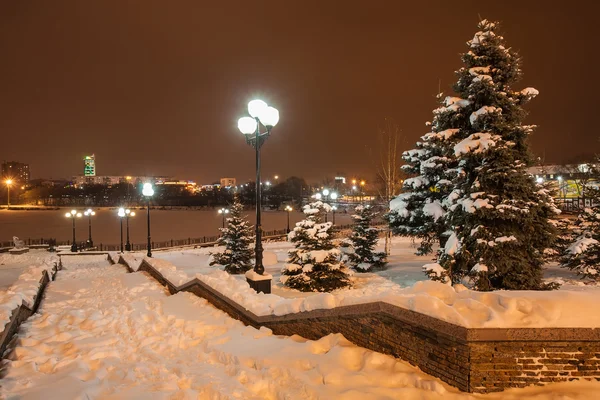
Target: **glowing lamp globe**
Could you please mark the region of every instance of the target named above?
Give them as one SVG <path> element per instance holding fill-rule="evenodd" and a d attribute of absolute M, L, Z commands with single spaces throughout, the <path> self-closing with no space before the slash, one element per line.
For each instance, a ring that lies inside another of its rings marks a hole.
<path fill-rule="evenodd" d="M 238 120 L 238 129 L 244 134 L 250 134 L 255 133 L 255 132 L 257 128 L 257 124 L 256 120 L 250 117 L 243 117 Z"/>
<path fill-rule="evenodd" d="M 77 217 L 82 217 L 82 213 L 77 213 Z"/>
<path fill-rule="evenodd" d="M 317 193 L 315 196 L 316 199 L 319 200 L 320 200 L 322 196 L 321 195 L 320 193 Z"/>
<path fill-rule="evenodd" d="M 268 106 L 264 101 L 260 100 L 253 100 L 249 102 L 248 107 L 248 111 L 251 117 L 261 119 L 264 115 L 267 110 Z"/>
<path fill-rule="evenodd" d="M 259 118 L 261 122 L 262 123 L 267 127 L 272 127 L 276 125 L 278 123 L 279 119 L 279 114 L 278 110 L 273 107 L 267 107 L 265 111 L 263 113 Z"/>
<path fill-rule="evenodd" d="M 324 189 L 323 191 L 323 195 L 326 196 L 328 196 L 330 193 L 328 189 Z"/>
<path fill-rule="evenodd" d="M 124 217 L 125 215 L 125 209 L 123 208 L 119 208 L 118 212 L 118 216 L 120 217 Z"/>
<path fill-rule="evenodd" d="M 154 192 L 154 190 L 151 183 L 146 183 L 143 185 L 142 194 L 147 197 L 153 196 Z"/>
<path fill-rule="evenodd" d="M 66 213 L 65 216 L 67 217 L 71 217 L 71 214 L 70 213 Z"/>
<path fill-rule="evenodd" d="M 337 193 L 333 192 L 332 194 L 331 192 L 330 198 L 334 200 L 337 199 L 338 195 Z"/>
<path fill-rule="evenodd" d="M 132 216 L 135 216 L 135 212 L 132 212 L 131 211 L 130 216 L 134 217 Z"/>

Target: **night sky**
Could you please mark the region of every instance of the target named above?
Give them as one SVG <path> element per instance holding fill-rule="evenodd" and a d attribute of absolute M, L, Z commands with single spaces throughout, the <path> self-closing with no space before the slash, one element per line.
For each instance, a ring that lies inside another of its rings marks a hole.
<path fill-rule="evenodd" d="M 258 96 L 280 110 L 281 121 L 263 148 L 264 175 L 299 175 L 313 180 L 343 172 L 347 176 L 373 176 L 377 132 L 388 117 L 397 122 L 404 134 L 403 150 L 413 147 L 416 139 L 427 132 L 425 122 L 431 120 L 440 79 L 442 91 L 449 94 L 455 70 L 461 66 L 459 54 L 467 49 L 465 42 L 473 37 L 479 17 L 502 21 L 505 39 L 523 58 L 524 79 L 516 89 L 531 86 L 539 89 L 541 95 L 530 103 L 527 123 L 539 125 L 531 140 L 534 152 L 552 164 L 599 151 L 596 98 L 600 92 L 597 17 L 599 9 L 590 1 L 551 2 L 543 1 L 351 1 L 347 0 L 211 1 L 69 1 L 0 1 L 0 159 L 25 162 L 31 165 L 32 177 L 59 178 L 82 174 L 84 154 L 96 153 L 98 175 L 167 175 L 207 183 L 226 176 L 246 180 L 254 175 L 254 154 L 237 129 L 237 118 L 246 115 L 246 102 Z"/>

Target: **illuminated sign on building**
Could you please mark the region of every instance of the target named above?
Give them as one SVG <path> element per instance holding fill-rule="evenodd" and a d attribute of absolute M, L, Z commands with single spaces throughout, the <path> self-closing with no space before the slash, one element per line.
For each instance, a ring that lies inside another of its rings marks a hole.
<path fill-rule="evenodd" d="M 95 161 L 95 155 L 90 155 L 92 156 L 85 156 L 84 161 L 84 176 L 96 176 Z"/>

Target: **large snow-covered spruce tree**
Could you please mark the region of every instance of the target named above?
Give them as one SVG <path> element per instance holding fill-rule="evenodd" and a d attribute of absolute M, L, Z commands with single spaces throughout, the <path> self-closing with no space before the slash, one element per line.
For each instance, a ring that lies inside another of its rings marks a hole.
<path fill-rule="evenodd" d="M 380 270 L 384 268 L 387 263 L 385 252 L 375 252 L 374 250 L 378 239 L 379 233 L 379 229 L 369 226 L 377 214 L 375 210 L 369 205 L 360 205 L 355 208 L 355 214 L 351 216 L 354 222 L 352 231 L 349 238 L 353 251 L 348 254 L 349 265 L 358 272 L 369 272 L 373 270 Z"/>
<path fill-rule="evenodd" d="M 217 244 L 226 247 L 222 253 L 211 253 L 213 259 L 210 263 L 211 266 L 216 264 L 224 266 L 224 270 L 231 274 L 241 274 L 251 269 L 254 255 L 254 250 L 252 246 L 254 239 L 251 226 L 242 215 L 243 210 L 243 206 L 237 198 L 231 208 L 230 217 L 226 220 L 228 225 L 224 228 L 219 228 L 223 235 L 218 239 Z"/>
<path fill-rule="evenodd" d="M 350 270 L 341 262 L 341 252 L 333 242 L 332 233 L 332 222 L 323 222 L 324 213 L 331 211 L 331 207 L 325 203 L 318 201 L 304 206 L 303 211 L 306 216 L 304 220 L 297 223 L 295 228 L 289 233 L 288 238 L 296 247 L 288 253 L 287 263 L 282 270 L 281 282 L 288 287 L 307 292 L 329 292 L 336 289 L 350 286 Z"/>
<path fill-rule="evenodd" d="M 462 110 L 468 117 L 468 123 L 462 123 L 454 137 L 457 141 L 453 149 L 458 162 L 452 191 L 443 201 L 447 211 L 445 218 L 453 232 L 439 257 L 439 263 L 445 271 L 439 279 L 448 279 L 455 283 L 470 274 L 474 288 L 480 290 L 505 289 L 545 289 L 542 279 L 543 252 L 554 241 L 554 229 L 549 220 L 555 213 L 546 191 L 537 188 L 532 177 L 526 174 L 525 168 L 533 164 L 526 141 L 534 126 L 522 125 L 526 114 L 522 106 L 539 93 L 531 87 L 517 92 L 511 87 L 521 78 L 520 57 L 504 44 L 504 38 L 498 34 L 498 24 L 483 19 L 479 24 L 479 30 L 468 44 L 470 50 L 461 57 L 465 66 L 457 71 L 458 81 L 453 87 L 459 98 L 468 102 Z"/>
<path fill-rule="evenodd" d="M 456 143 L 456 133 L 467 124 L 469 115 L 466 109 L 469 104 L 468 100 L 450 96 L 444 97 L 439 93 L 440 106 L 434 110 L 433 122 L 426 124 L 431 126 L 431 132 L 425 134 L 417 144 L 415 149 L 404 152 L 402 157 L 406 164 L 401 168 L 412 177 L 403 182 L 403 193 L 390 202 L 390 211 L 387 218 L 394 233 L 401 235 L 414 237 L 421 240 L 416 254 L 422 255 L 432 253 L 433 244 L 439 243 L 444 244 L 448 236 L 448 227 L 445 217 L 446 209 L 443 201 L 452 189 L 452 181 L 456 173 L 456 159 L 453 148 Z"/>

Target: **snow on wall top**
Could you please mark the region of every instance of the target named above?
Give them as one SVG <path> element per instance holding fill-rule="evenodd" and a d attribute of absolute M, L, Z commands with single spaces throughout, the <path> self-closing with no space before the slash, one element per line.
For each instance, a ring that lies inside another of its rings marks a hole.
<path fill-rule="evenodd" d="M 598 298 L 600 290 L 579 292 L 565 290 L 555 291 L 504 291 L 482 292 L 470 291 L 460 284 L 455 287 L 432 281 L 421 281 L 410 287 L 402 287 L 383 277 L 374 276 L 367 285 L 359 288 L 338 290 L 331 293 L 315 293 L 305 297 L 285 298 L 272 294 L 257 293 L 251 289 L 246 282 L 218 269 L 207 274 L 197 274 L 196 278 L 213 288 L 257 315 L 282 315 L 319 309 L 330 309 L 341 306 L 382 301 L 406 309 L 434 317 L 447 322 L 470 328 L 505 327 L 573 327 L 596 328 L 600 327 L 600 315 L 597 311 Z M 168 279 L 175 271 L 165 263 L 153 264 Z M 305 292 L 298 296 L 306 296 Z"/>

